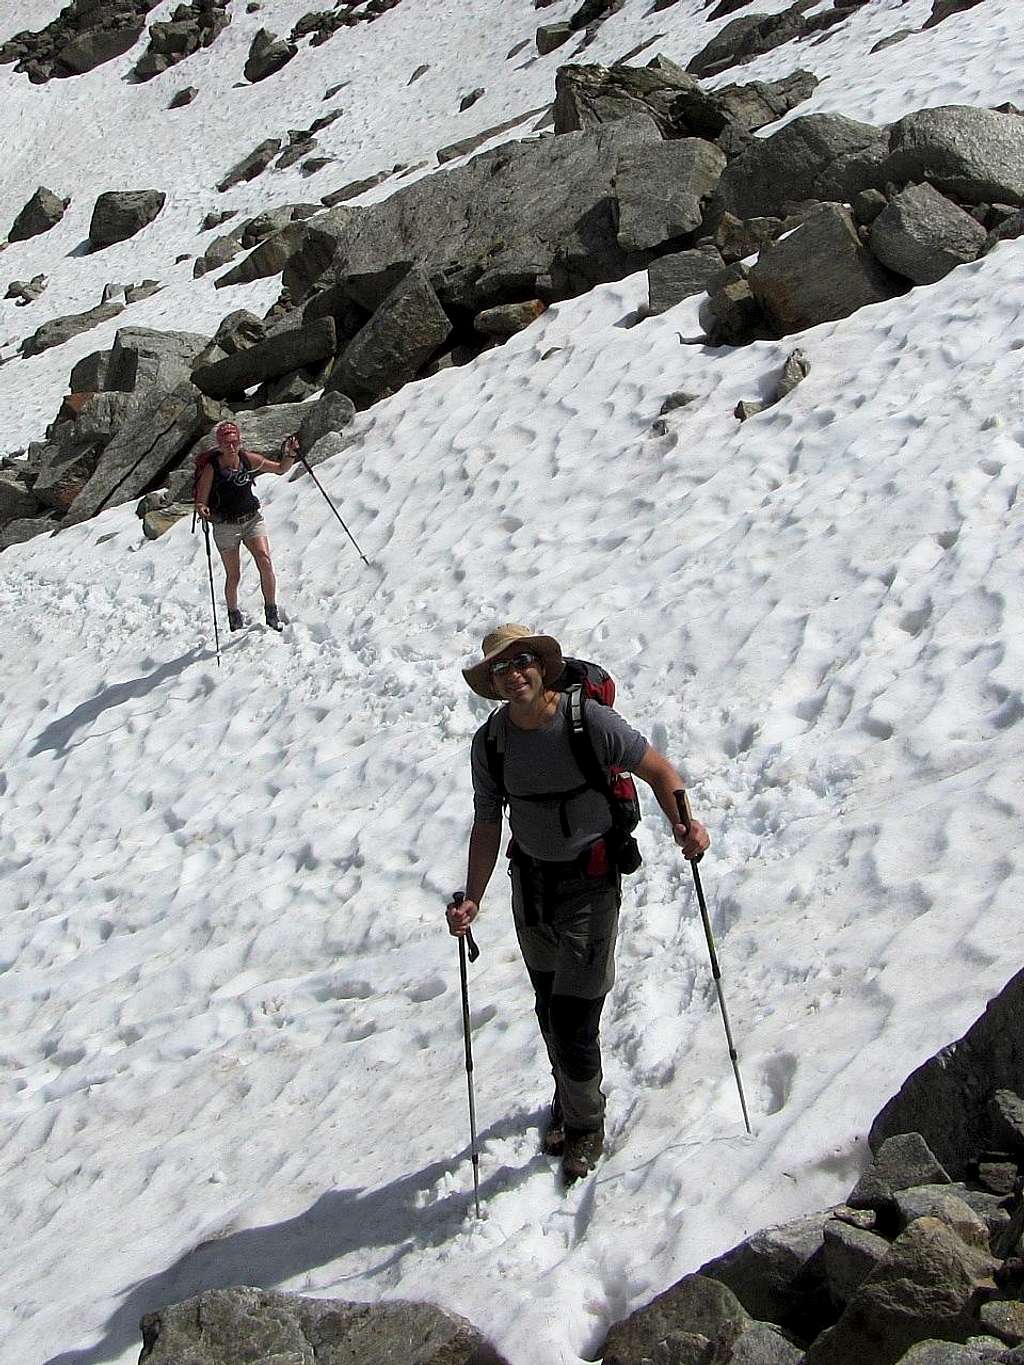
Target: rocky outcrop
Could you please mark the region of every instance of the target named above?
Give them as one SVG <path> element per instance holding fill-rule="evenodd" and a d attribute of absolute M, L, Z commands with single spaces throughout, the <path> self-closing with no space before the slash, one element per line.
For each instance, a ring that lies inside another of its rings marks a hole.
<path fill-rule="evenodd" d="M 794 40 L 809 37 L 841 22 L 858 9 L 863 0 L 838 0 L 828 9 L 818 7 L 818 0 L 798 0 L 788 8 L 776 14 L 752 14 L 738 18 L 725 25 L 688 64 L 687 69 L 692 75 L 710 77 Z"/>
<path fill-rule="evenodd" d="M 191 0 L 191 3 L 177 5 L 168 22 L 157 22 L 150 25 L 148 49 L 135 65 L 133 75 L 138 82 L 146 81 L 163 72 L 194 53 L 210 46 L 230 22 L 229 0 Z"/>
<path fill-rule="evenodd" d="M 136 498 L 157 482 L 161 475 L 181 458 L 201 431 L 209 430 L 219 416 L 218 409 L 208 407 L 194 386 L 184 385 L 170 392 L 154 391 L 146 395 L 131 419 L 122 426 L 103 451 L 95 471 L 73 502 L 65 520 L 65 525 L 78 524 L 108 507 Z"/>
<path fill-rule="evenodd" d="M 873 1159 L 844 1204 L 750 1237 L 611 1328 L 600 1355 L 606 1365 L 634 1365 L 663 1360 L 733 1365 L 790 1361 L 795 1365 L 1016 1365 L 1024 1358 L 1024 1199 L 1024 1099 L 1010 1085 L 1024 1080 L 1019 1024 L 1024 1008 L 1024 975 L 1014 978 L 965 1037 L 921 1068 L 885 1108 L 871 1131 Z M 921 1133 L 898 1125 L 919 1119 L 936 1134 L 950 1166 L 962 1168 L 954 1182 Z"/>
<path fill-rule="evenodd" d="M 14 62 L 16 71 L 23 72 L 35 83 L 44 83 L 52 78 L 67 78 L 82 74 L 129 51 L 143 34 L 146 14 L 154 7 L 156 0 L 73 0 L 42 30 L 20 32 L 0 47 L 0 63 Z"/>
<path fill-rule="evenodd" d="M 227 1361 L 278 1362 L 282 1365 L 315 1360 L 321 1365 L 338 1365 L 357 1360 L 363 1365 L 500 1365 L 506 1363 L 469 1322 L 428 1304 L 407 1302 L 364 1304 L 306 1298 L 245 1287 L 209 1291 L 185 1302 L 147 1315 L 142 1320 L 143 1351 L 140 1359 L 150 1365 L 223 1365 Z"/>
<path fill-rule="evenodd" d="M 41 185 L 17 215 L 8 234 L 8 241 L 12 243 L 26 240 L 50 230 L 60 221 L 71 201 L 69 196 L 62 199 Z"/>
<path fill-rule="evenodd" d="M 47 287 L 48 279 L 44 274 L 38 274 L 27 281 L 13 280 L 8 286 L 5 297 L 14 299 L 17 306 L 26 306 L 40 297 Z"/>
<path fill-rule="evenodd" d="M 157 190 L 138 190 L 134 191 L 108 191 L 99 195 L 95 203 L 88 231 L 88 237 L 91 249 L 96 251 L 130 238 L 155 219 L 166 201 L 165 192 Z"/>

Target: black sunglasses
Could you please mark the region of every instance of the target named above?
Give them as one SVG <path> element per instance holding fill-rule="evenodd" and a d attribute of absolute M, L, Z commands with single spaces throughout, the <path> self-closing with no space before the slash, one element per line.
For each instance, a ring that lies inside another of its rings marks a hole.
<path fill-rule="evenodd" d="M 491 665 L 490 670 L 492 677 L 500 677 L 513 670 L 521 672 L 538 663 L 537 655 L 527 652 L 522 652 L 507 659 L 501 660 Z"/>

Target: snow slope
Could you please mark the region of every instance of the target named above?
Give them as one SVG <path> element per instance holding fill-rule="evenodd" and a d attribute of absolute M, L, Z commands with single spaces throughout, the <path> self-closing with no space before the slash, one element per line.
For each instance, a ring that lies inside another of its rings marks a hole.
<path fill-rule="evenodd" d="M 519 1365 L 593 1360 L 608 1324 L 754 1229 L 842 1199 L 863 1163 L 866 1126 L 907 1072 L 965 1029 L 1021 962 L 1022 545 L 1024 244 L 1012 242 L 931 287 L 782 342 L 720 352 L 678 343 L 696 330 L 694 302 L 630 328 L 647 286 L 640 275 L 558 307 L 503 348 L 406 390 L 359 418 L 360 444 L 319 471 L 373 567 L 364 568 L 309 479 L 263 488 L 289 630 L 229 637 L 215 665 L 203 544 L 184 523 L 148 544 L 130 507 L 0 556 L 3 653 L 0 971 L 0 1208 L 14 1254 L 0 1268 L 0 1359 L 33 1365 L 135 1361 L 140 1313 L 213 1285 L 247 1283 L 350 1298 L 423 1297 L 467 1314 Z M 91 305 L 108 279 L 161 278 L 164 290 L 118 322 L 210 330 L 230 308 L 270 304 L 277 281 L 217 292 L 173 257 L 197 250 L 202 214 L 227 202 L 251 213 L 430 151 L 548 98 L 564 49 L 541 61 L 503 56 L 538 23 L 531 4 L 405 0 L 394 12 L 309 51 L 261 86 L 233 89 L 255 28 L 289 29 L 304 3 L 240 10 L 215 47 L 141 88 L 120 81 L 133 59 L 39 88 L 0 68 L 15 148 L 0 170 L 0 221 L 11 219 L 39 180 L 76 201 L 57 230 L 2 254 L 9 278 L 51 274 L 43 300 L 0 316 L 9 343 L 54 314 Z M 756 1134 L 745 1136 L 687 871 L 650 807 L 624 912 L 617 984 L 604 1015 L 611 1151 L 593 1178 L 566 1196 L 535 1144 L 547 1083 L 499 871 L 478 927 L 482 956 L 471 972 L 484 1220 L 473 1220 L 456 951 L 442 924 L 445 895 L 462 881 L 469 816 L 468 741 L 486 713 L 457 673 L 489 625 L 507 618 L 537 624 L 615 673 L 623 712 L 682 765 L 715 843 L 703 867 Z M 1013 0 L 995 0 L 870 58 L 882 33 L 921 24 L 931 5 L 877 0 L 818 47 L 768 54 L 739 77 L 785 73 L 799 62 L 829 76 L 809 105 L 881 121 L 927 103 L 1012 99 L 1024 52 Z M 288 170 L 218 196 L 212 183 L 261 137 L 317 116 L 324 87 L 346 77 L 349 115 L 323 134 L 345 165 L 307 181 Z M 0 367 L 6 446 L 39 438 L 77 357 L 110 343 L 117 321 L 42 356 Z M 644 0 L 628 0 L 584 57 L 605 61 L 660 31 L 654 50 L 685 60 L 711 31 L 694 0 L 650 16 Z M 92 257 L 76 256 L 96 191 L 145 183 L 172 191 L 163 215 L 136 239 Z M 757 396 L 798 340 L 813 373 L 784 404 L 740 426 L 731 414 L 738 398 Z M 661 437 L 650 428 L 667 393 L 695 393 Z M 48 18 L 36 0 L 5 10 L 4 32 Z M 198 84 L 196 104 L 165 115 L 171 92 Z M 458 96 L 479 84 L 489 95 L 460 116 Z M 256 578 L 249 567 L 242 598 L 256 610 Z"/>

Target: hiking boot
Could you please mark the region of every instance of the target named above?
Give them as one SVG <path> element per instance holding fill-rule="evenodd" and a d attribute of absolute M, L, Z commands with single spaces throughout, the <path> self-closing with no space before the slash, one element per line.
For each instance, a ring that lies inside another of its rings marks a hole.
<path fill-rule="evenodd" d="M 233 632 L 243 628 L 244 622 L 242 612 L 237 609 L 228 609 L 228 622 L 230 630 Z"/>
<path fill-rule="evenodd" d="M 565 1124 L 560 1102 L 556 1093 L 551 1103 L 548 1118 L 542 1134 L 542 1149 L 548 1156 L 562 1156 L 565 1145 Z"/>
<path fill-rule="evenodd" d="M 268 603 L 265 607 L 265 618 L 267 626 L 277 631 L 283 631 L 283 624 L 280 619 L 279 615 L 278 606 Z"/>
<path fill-rule="evenodd" d="M 562 1172 L 564 1181 L 567 1185 L 587 1175 L 595 1166 L 602 1152 L 604 1132 L 602 1127 L 594 1132 L 583 1132 L 571 1129 L 565 1130 L 565 1144 L 562 1159 Z"/>

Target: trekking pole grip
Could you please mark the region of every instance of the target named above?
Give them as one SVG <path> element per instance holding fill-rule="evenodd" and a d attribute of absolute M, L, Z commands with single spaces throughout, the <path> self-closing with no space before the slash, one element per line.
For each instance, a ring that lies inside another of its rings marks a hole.
<path fill-rule="evenodd" d="M 680 821 L 689 833 L 693 822 L 693 818 L 688 796 L 685 790 L 680 788 L 674 791 L 674 795 L 677 805 Z M 699 862 L 703 856 L 702 852 L 689 861 L 693 863 Z"/>
<path fill-rule="evenodd" d="M 479 956 L 479 949 L 473 937 L 472 931 L 468 926 L 464 936 L 468 952 L 468 956 L 471 963 L 476 961 Z M 453 903 L 457 906 L 461 905 L 465 898 L 465 892 L 460 890 L 453 893 L 452 898 Z"/>

